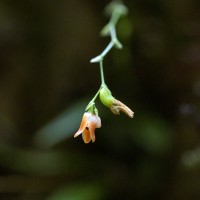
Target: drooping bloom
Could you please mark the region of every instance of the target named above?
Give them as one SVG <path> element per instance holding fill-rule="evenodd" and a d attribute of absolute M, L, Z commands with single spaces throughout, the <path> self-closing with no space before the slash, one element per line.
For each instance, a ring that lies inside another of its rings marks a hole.
<path fill-rule="evenodd" d="M 134 114 L 134 113 L 131 109 L 121 102 L 119 100 L 115 99 L 114 99 L 113 103 L 110 108 L 111 110 L 114 114 L 118 114 L 119 116 L 121 110 L 123 112 L 131 118 L 133 118 Z"/>
<path fill-rule="evenodd" d="M 85 112 L 83 116 L 79 130 L 74 134 L 74 138 L 82 134 L 83 141 L 86 143 L 89 143 L 92 139 L 92 142 L 95 142 L 95 129 L 101 127 L 101 120 L 99 116 L 90 112 Z"/>
<path fill-rule="evenodd" d="M 110 90 L 108 89 L 106 85 L 104 86 L 103 86 L 100 92 L 100 99 L 103 104 L 111 109 L 111 110 L 114 114 L 118 114 L 119 116 L 121 110 L 123 112 L 131 118 L 133 118 L 134 114 L 134 113 L 131 109 L 121 102 L 113 97 Z"/>

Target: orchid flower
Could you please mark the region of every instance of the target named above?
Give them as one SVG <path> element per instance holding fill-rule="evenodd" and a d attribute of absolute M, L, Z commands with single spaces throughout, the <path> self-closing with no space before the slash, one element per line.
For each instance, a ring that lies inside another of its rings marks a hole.
<path fill-rule="evenodd" d="M 83 141 L 86 143 L 89 143 L 92 139 L 92 142 L 95 142 L 95 129 L 101 127 L 101 120 L 99 116 L 90 112 L 85 112 L 83 116 L 79 130 L 75 133 L 74 138 L 82 134 Z"/>
<path fill-rule="evenodd" d="M 106 36 L 110 35 L 111 40 L 104 50 L 97 56 L 91 59 L 90 62 L 93 63 L 99 63 L 101 79 L 101 85 L 99 89 L 87 106 L 81 122 L 80 127 L 76 133 L 75 132 L 74 137 L 76 137 L 82 134 L 83 141 L 88 144 L 90 141 L 95 142 L 95 129 L 101 127 L 101 120 L 99 116 L 98 115 L 98 111 L 96 107 L 95 106 L 95 101 L 98 96 L 99 96 L 101 101 L 105 106 L 109 107 L 112 112 L 119 115 L 121 111 L 123 112 L 131 118 L 133 118 L 134 114 L 134 112 L 124 104 L 112 96 L 111 92 L 106 85 L 104 77 L 103 64 L 104 59 L 106 55 L 110 52 L 111 49 L 115 47 L 121 50 L 122 46 L 117 37 L 116 30 L 116 25 L 119 19 L 123 16 L 127 14 L 128 10 L 126 6 L 120 1 L 115 1 L 113 0 L 106 8 L 106 12 L 110 15 L 110 19 L 106 26 L 103 29 L 101 33 L 102 36 Z"/>

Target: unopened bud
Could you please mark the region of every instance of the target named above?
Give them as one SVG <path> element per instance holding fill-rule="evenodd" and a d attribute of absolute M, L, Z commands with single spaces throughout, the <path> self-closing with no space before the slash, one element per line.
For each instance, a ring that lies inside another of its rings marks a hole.
<path fill-rule="evenodd" d="M 121 102 L 113 97 L 110 90 L 106 87 L 108 86 L 103 86 L 101 90 L 100 91 L 100 99 L 102 103 L 106 106 L 110 108 L 113 113 L 119 115 L 121 110 L 121 112 L 123 112 L 131 118 L 133 118 L 134 114 L 134 113 L 131 109 Z"/>
<path fill-rule="evenodd" d="M 115 99 L 112 95 L 111 92 L 107 87 L 108 86 L 103 86 L 100 91 L 100 99 L 102 103 L 106 106 L 110 108 L 112 105 Z"/>

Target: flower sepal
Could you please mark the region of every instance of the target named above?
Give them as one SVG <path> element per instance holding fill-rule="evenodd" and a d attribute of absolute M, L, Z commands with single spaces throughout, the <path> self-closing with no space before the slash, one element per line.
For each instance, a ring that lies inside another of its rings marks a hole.
<path fill-rule="evenodd" d="M 96 107 L 94 102 L 92 100 L 87 106 L 85 110 L 85 112 L 89 112 L 98 116 L 98 109 Z"/>

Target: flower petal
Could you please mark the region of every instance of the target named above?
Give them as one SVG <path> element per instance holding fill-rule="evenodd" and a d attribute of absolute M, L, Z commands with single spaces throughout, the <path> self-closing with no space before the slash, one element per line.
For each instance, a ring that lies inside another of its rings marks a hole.
<path fill-rule="evenodd" d="M 88 130 L 87 128 L 83 131 L 82 136 L 83 140 L 86 144 L 90 142 L 91 140 L 89 128 Z"/>
<path fill-rule="evenodd" d="M 96 123 L 92 123 L 94 122 L 90 123 L 89 127 L 90 137 L 92 140 L 92 142 L 95 142 L 95 133 Z"/>
<path fill-rule="evenodd" d="M 79 130 L 74 134 L 74 138 L 81 134 L 85 129 L 87 125 L 88 116 L 85 114 L 83 116 Z"/>
<path fill-rule="evenodd" d="M 95 124 L 95 128 L 100 128 L 101 126 L 101 120 L 99 116 L 95 115 L 93 115 L 90 119 L 90 124 L 93 123 Z M 90 126 L 90 125 L 89 124 L 89 126 Z"/>

